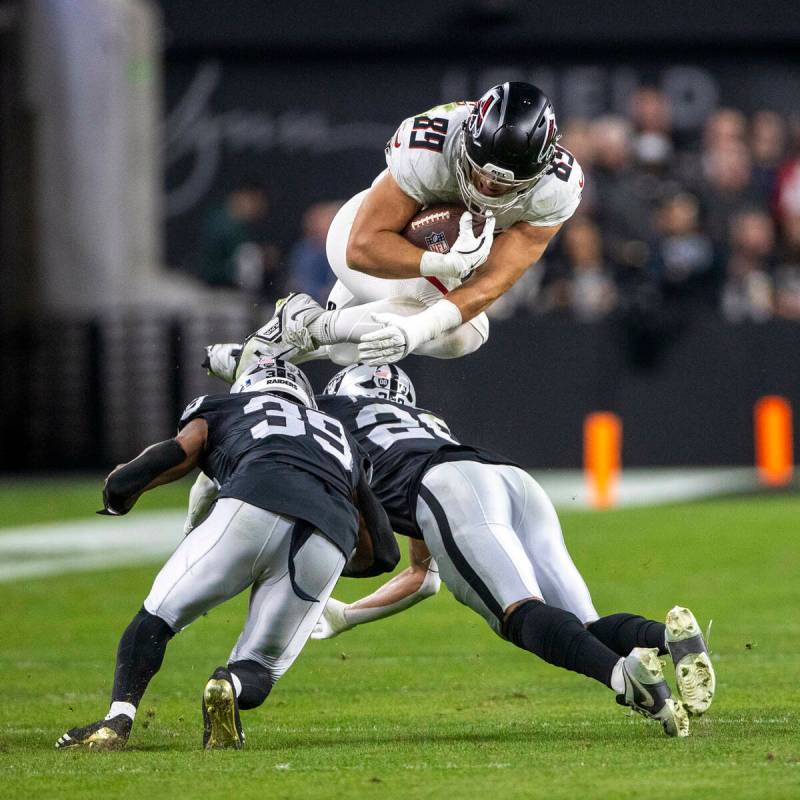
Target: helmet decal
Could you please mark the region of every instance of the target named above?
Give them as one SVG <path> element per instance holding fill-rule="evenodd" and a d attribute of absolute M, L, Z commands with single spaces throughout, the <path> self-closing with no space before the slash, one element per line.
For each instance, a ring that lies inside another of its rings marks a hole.
<path fill-rule="evenodd" d="M 477 102 L 467 122 L 470 133 L 474 136 L 479 136 L 481 132 L 488 113 L 494 104 L 500 100 L 499 92 L 496 90 L 500 87 L 495 87 L 488 96 Z"/>
<path fill-rule="evenodd" d="M 333 377 L 324 390 L 324 394 L 329 395 L 362 396 L 383 399 L 405 405 L 415 406 L 416 402 L 414 387 L 408 375 L 394 364 L 386 364 L 375 367 L 359 364 L 344 368 Z"/>

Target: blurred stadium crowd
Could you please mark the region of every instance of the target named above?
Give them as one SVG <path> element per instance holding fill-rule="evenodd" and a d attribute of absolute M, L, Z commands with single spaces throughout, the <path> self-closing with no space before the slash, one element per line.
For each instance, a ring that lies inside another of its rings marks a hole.
<path fill-rule="evenodd" d="M 609 115 L 594 119 L 573 118 L 561 122 L 562 144 L 575 154 L 587 178 L 581 207 L 544 258 L 543 269 L 532 270 L 490 310 L 490 317 L 507 318 L 519 315 L 555 314 L 592 322 L 618 312 L 661 334 L 677 331 L 687 319 L 703 314 L 719 314 L 731 322 L 758 322 L 777 317 L 800 321 L 800 118 L 790 120 L 768 109 L 748 116 L 735 108 L 721 108 L 709 116 L 702 130 L 690 137 L 673 129 L 669 97 L 656 87 L 643 86 L 632 95 L 628 117 Z M 290 290 L 305 291 L 324 302 L 332 279 L 325 255 L 325 234 L 338 205 L 330 202 L 314 204 L 304 213 L 302 237 L 283 255 L 275 245 L 255 241 L 253 232 L 269 213 L 270 187 L 251 181 L 230 192 L 223 206 L 210 211 L 203 234 L 200 276 L 210 285 L 238 287 L 269 300 Z"/>

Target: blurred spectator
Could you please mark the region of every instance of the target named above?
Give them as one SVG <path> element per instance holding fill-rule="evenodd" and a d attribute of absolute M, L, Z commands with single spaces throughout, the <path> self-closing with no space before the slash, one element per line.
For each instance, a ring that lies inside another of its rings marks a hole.
<path fill-rule="evenodd" d="M 705 153 L 710 153 L 729 144 L 744 143 L 747 133 L 747 122 L 745 114 L 737 109 L 727 108 L 722 108 L 711 114 L 706 121 L 703 131 L 703 149 Z"/>
<path fill-rule="evenodd" d="M 328 229 L 341 204 L 340 202 L 315 203 L 304 212 L 302 224 L 303 236 L 292 248 L 289 257 L 288 286 L 291 291 L 304 292 L 310 295 L 323 305 L 336 277 L 329 266 L 326 251 L 326 240 Z"/>
<path fill-rule="evenodd" d="M 775 314 L 784 318 L 800 322 L 800 214 L 785 218 L 782 226 L 784 247 L 780 263 L 775 272 Z"/>
<path fill-rule="evenodd" d="M 631 99 L 631 119 L 636 132 L 633 141 L 633 151 L 637 163 L 647 169 L 653 170 L 663 174 L 669 169 L 673 153 L 671 108 L 668 96 L 662 91 L 654 87 L 642 86 L 635 91 Z"/>
<path fill-rule="evenodd" d="M 791 149 L 794 156 L 784 163 L 779 171 L 776 181 L 774 200 L 774 206 L 777 218 L 781 222 L 789 217 L 800 216 L 800 118 L 796 117 L 790 118 L 791 136 Z"/>
<path fill-rule="evenodd" d="M 605 316 L 615 307 L 617 294 L 612 278 L 603 257 L 602 237 L 598 226 L 589 220 L 581 218 L 576 220 L 564 230 L 562 242 L 563 264 L 553 277 L 543 293 L 541 307 L 543 311 L 563 310 L 572 312 L 577 319 L 584 322 L 595 321 Z"/>
<path fill-rule="evenodd" d="M 657 227 L 660 235 L 653 247 L 653 257 L 651 269 L 667 300 L 676 299 L 683 301 L 696 300 L 714 305 L 716 298 L 715 254 L 713 244 L 709 236 L 700 230 L 699 203 L 696 197 L 687 193 L 680 193 L 666 200 L 659 209 L 657 216 Z"/>
<path fill-rule="evenodd" d="M 780 115 L 771 111 L 759 111 L 753 116 L 750 137 L 753 160 L 753 174 L 752 178 L 754 194 L 759 204 L 767 208 L 772 201 L 779 168 L 785 155 L 787 140 L 786 123 Z"/>
<path fill-rule="evenodd" d="M 731 140 L 704 154 L 704 173 L 705 183 L 702 193 L 706 214 L 707 229 L 716 246 L 723 246 L 728 236 L 729 219 L 744 207 L 757 203 L 757 199 L 752 190 L 752 158 L 745 143 L 737 140 Z"/>
<path fill-rule="evenodd" d="M 624 118 L 609 115 L 592 122 L 591 130 L 595 156 L 594 167 L 586 182 L 594 181 L 599 200 L 596 210 L 596 219 L 601 228 L 611 258 L 616 262 L 627 265 L 647 261 L 646 241 L 650 238 L 651 227 L 650 204 L 652 198 L 639 195 L 640 188 L 632 163 L 632 132 L 630 124 Z"/>
<path fill-rule="evenodd" d="M 199 275 L 209 286 L 237 288 L 259 294 L 264 290 L 267 275 L 276 271 L 278 262 L 278 252 L 276 246 L 262 242 L 258 227 L 267 217 L 269 206 L 266 191 L 260 183 L 247 182 L 229 192 L 223 204 L 209 213 L 202 235 L 202 261 Z"/>
<path fill-rule="evenodd" d="M 562 134 L 560 143 L 576 157 L 587 177 L 583 188 L 582 199 L 577 212 L 579 216 L 596 213 L 598 206 L 597 186 L 592 177 L 595 148 L 596 144 L 592 132 L 592 126 L 585 118 L 570 118 L 560 129 Z"/>
<path fill-rule="evenodd" d="M 754 321 L 762 322 L 770 318 L 773 312 L 773 287 L 769 272 L 775 240 L 773 221 L 769 215 L 762 211 L 754 209 L 737 213 L 730 219 L 730 253 L 726 267 L 725 283 L 722 294 L 722 310 L 725 317 L 732 322 Z"/>

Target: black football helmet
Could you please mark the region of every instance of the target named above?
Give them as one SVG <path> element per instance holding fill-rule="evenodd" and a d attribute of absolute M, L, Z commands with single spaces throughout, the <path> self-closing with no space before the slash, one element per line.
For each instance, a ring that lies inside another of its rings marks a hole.
<path fill-rule="evenodd" d="M 495 213 L 508 209 L 532 190 L 554 160 L 558 135 L 555 115 L 549 98 L 534 85 L 522 82 L 508 82 L 491 88 L 475 105 L 463 126 L 456 166 L 457 177 L 463 200 L 470 210 L 480 213 L 490 210 Z"/>

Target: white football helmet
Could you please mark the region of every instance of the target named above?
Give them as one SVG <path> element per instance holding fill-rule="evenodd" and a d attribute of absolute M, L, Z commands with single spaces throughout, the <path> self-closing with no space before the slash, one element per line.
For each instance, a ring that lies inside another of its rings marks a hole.
<path fill-rule="evenodd" d="M 324 394 L 329 395 L 364 396 L 390 400 L 397 403 L 414 407 L 416 403 L 415 389 L 408 375 L 393 363 L 376 366 L 358 364 L 349 366 L 337 373 L 325 387 Z"/>
<path fill-rule="evenodd" d="M 230 393 L 253 392 L 265 392 L 285 396 L 300 403 L 306 407 L 317 408 L 313 389 L 307 377 L 297 366 L 288 362 L 268 356 L 262 356 L 244 371 L 231 386 Z"/>

